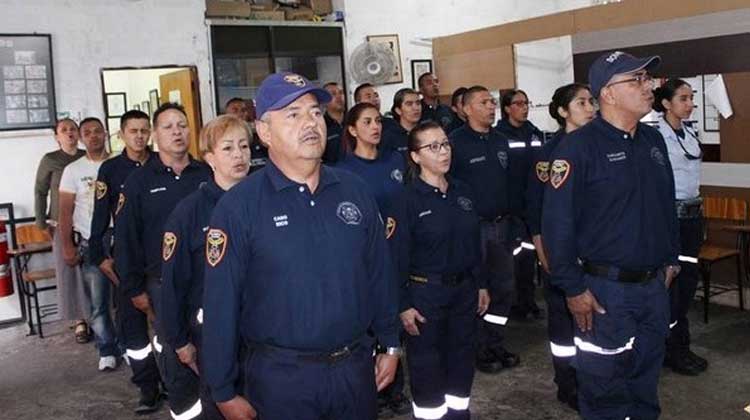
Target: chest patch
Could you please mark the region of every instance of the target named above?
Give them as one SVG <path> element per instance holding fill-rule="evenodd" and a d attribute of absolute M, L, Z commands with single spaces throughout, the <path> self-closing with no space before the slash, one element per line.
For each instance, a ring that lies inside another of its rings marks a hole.
<path fill-rule="evenodd" d="M 549 181 L 553 188 L 558 189 L 565 183 L 569 176 L 571 169 L 571 165 L 565 160 L 554 160 L 550 167 Z"/>
<path fill-rule="evenodd" d="M 162 256 L 164 261 L 168 261 L 173 255 L 176 247 L 177 240 L 177 236 L 172 232 L 168 231 L 164 233 L 163 239 L 163 243 Z"/>
<path fill-rule="evenodd" d="M 497 157 L 503 169 L 507 169 L 508 161 L 508 155 L 506 151 L 501 150 L 497 152 Z"/>
<path fill-rule="evenodd" d="M 216 267 L 222 260 L 225 254 L 228 239 L 226 233 L 219 229 L 210 229 L 206 236 L 206 257 L 207 263 L 213 267 Z"/>
<path fill-rule="evenodd" d="M 358 207 L 354 203 L 348 202 L 341 202 L 337 208 L 337 215 L 345 224 L 350 225 L 359 225 L 362 220 L 362 214 Z"/>
<path fill-rule="evenodd" d="M 473 204 L 471 200 L 465 197 L 462 196 L 457 198 L 457 202 L 460 207 L 465 211 L 472 211 L 473 208 Z"/>
<path fill-rule="evenodd" d="M 662 166 L 666 165 L 665 157 L 661 151 L 658 147 L 652 147 L 650 154 L 653 161 Z"/>
<path fill-rule="evenodd" d="M 100 200 L 106 196 L 107 190 L 107 184 L 104 182 L 100 181 L 96 181 L 96 200 Z"/>
<path fill-rule="evenodd" d="M 535 170 L 538 180 L 542 183 L 546 183 L 549 179 L 549 161 L 538 161 L 535 166 Z"/>
<path fill-rule="evenodd" d="M 403 175 L 402 171 L 398 169 L 394 169 L 390 174 L 391 179 L 399 183 L 403 183 Z"/>

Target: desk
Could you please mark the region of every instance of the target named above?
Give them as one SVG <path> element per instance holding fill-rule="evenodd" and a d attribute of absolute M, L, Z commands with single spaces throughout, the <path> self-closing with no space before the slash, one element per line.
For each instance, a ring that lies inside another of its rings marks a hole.
<path fill-rule="evenodd" d="M 37 294 L 42 291 L 56 289 L 57 285 L 42 287 L 38 287 L 34 281 L 24 282 L 24 273 L 29 273 L 28 266 L 32 255 L 51 252 L 52 248 L 52 244 L 48 242 L 43 242 L 39 243 L 31 243 L 20 246 L 15 249 L 9 249 L 8 254 L 11 259 L 15 269 L 16 281 L 18 288 L 24 299 L 22 311 L 26 310 L 29 329 L 29 335 L 36 335 L 33 321 L 31 300 L 33 297 L 40 338 L 43 338 L 41 322 L 41 314 Z"/>

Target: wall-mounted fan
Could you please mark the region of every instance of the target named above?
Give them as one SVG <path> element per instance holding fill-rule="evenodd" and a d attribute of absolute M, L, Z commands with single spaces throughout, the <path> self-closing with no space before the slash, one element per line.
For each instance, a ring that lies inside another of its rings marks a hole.
<path fill-rule="evenodd" d="M 392 51 L 385 43 L 371 42 L 365 42 L 357 47 L 351 55 L 349 66 L 352 78 L 359 83 L 370 83 L 374 85 L 382 85 L 390 79 L 396 69 L 395 59 Z"/>

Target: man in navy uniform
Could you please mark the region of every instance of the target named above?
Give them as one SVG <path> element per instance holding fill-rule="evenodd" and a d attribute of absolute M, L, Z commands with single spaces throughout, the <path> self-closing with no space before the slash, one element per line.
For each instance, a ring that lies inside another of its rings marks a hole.
<path fill-rule="evenodd" d="M 216 206 L 207 236 L 204 308 L 203 366 L 212 395 L 227 419 L 335 419 L 376 419 L 376 392 L 393 380 L 399 355 L 398 280 L 387 249 L 385 230 L 376 203 L 362 180 L 342 170 L 321 165 L 327 135 L 320 104 L 328 102 L 332 96 L 295 73 L 271 74 L 260 86 L 256 100 L 260 120 L 255 125 L 262 140 L 269 145 L 270 163 L 226 193 Z M 372 338 L 367 335 L 369 329 L 387 350 L 373 361 Z M 243 368 L 238 361 L 238 348 L 243 341 L 251 350 Z M 246 399 L 235 392 L 234 383 L 244 373 Z"/>
<path fill-rule="evenodd" d="M 120 136 L 125 144 L 125 149 L 119 156 L 106 160 L 100 167 L 96 183 L 95 201 L 89 245 L 89 258 L 115 285 L 119 285 L 119 278 L 114 268 L 114 256 L 112 248 L 112 222 L 116 221 L 115 214 L 118 198 L 129 175 L 147 161 L 151 154 L 148 144 L 151 128 L 148 115 L 139 110 L 132 110 L 124 113 L 120 120 Z M 134 307 L 129 297 L 125 297 L 118 286 L 114 294 L 117 300 L 116 327 L 118 337 L 125 349 L 132 372 L 131 382 L 139 387 L 141 396 L 135 414 L 144 414 L 158 410 L 159 405 L 159 386 L 160 378 L 148 335 L 148 325 L 146 315 Z"/>
<path fill-rule="evenodd" d="M 115 261 L 123 294 L 130 299 L 133 305 L 149 317 L 154 324 L 156 333 L 153 343 L 163 382 L 169 393 L 169 402 L 172 414 L 186 420 L 196 418 L 201 414 L 198 377 L 179 361 L 175 352 L 169 345 L 158 340 L 159 335 L 164 335 L 159 324 L 163 228 L 170 213 L 181 199 L 197 189 L 200 183 L 208 180 L 211 176 L 210 167 L 193 159 L 188 153 L 189 141 L 189 132 L 186 114 L 181 106 L 173 103 L 165 103 L 157 109 L 153 116 L 154 132 L 159 151 L 127 178 L 123 192 L 119 196 L 116 212 L 118 216 L 115 228 Z"/>
<path fill-rule="evenodd" d="M 421 75 L 418 79 L 419 92 L 422 97 L 422 110 L 421 121 L 433 121 L 441 125 L 444 129 L 453 122 L 453 115 L 450 107 L 440 103 L 439 98 L 439 79 L 433 74 L 428 72 Z"/>
<path fill-rule="evenodd" d="M 574 340 L 577 350 L 573 363 L 577 373 L 579 405 L 584 419 L 657 419 L 660 413 L 657 388 L 668 333 L 669 315 L 668 287 L 678 272 L 679 230 L 674 201 L 674 180 L 664 140 L 656 129 L 638 121 L 650 111 L 653 98 L 651 77 L 647 72 L 661 62 L 659 57 L 637 58 L 618 51 L 602 55 L 592 65 L 588 73 L 592 94 L 599 99 L 601 114 L 589 124 L 571 133 L 551 155 L 549 181 L 544 197 L 542 229 L 551 264 L 551 283 L 566 292 L 568 306 L 578 325 Z"/>
<path fill-rule="evenodd" d="M 346 105 L 343 90 L 337 82 L 329 82 L 322 87 L 331 95 L 332 99 L 327 105 L 325 110 L 324 117 L 328 135 L 324 154 L 322 158 L 325 163 L 332 164 L 339 160 L 341 153 L 341 138 L 343 130 L 343 121 L 346 110 Z"/>
<path fill-rule="evenodd" d="M 467 116 L 467 123 L 448 136 L 453 144 L 450 174 L 469 185 L 474 194 L 476 208 L 481 220 L 480 227 L 482 246 L 482 264 L 488 268 L 488 286 L 491 302 L 488 310 L 483 316 L 479 329 L 479 342 L 476 365 L 479 370 L 486 373 L 496 373 L 519 364 L 519 357 L 505 349 L 503 344 L 504 332 L 513 298 L 513 266 L 508 214 L 508 142 L 506 137 L 491 127 L 495 117 L 496 101 L 485 87 L 474 86 L 467 89 L 463 96 L 464 109 Z"/>
<path fill-rule="evenodd" d="M 250 173 L 265 166 L 268 160 L 268 153 L 267 149 L 262 143 L 255 132 L 254 127 L 254 122 L 256 118 L 256 110 L 253 100 L 235 97 L 226 102 L 225 109 L 225 113 L 236 116 L 247 123 L 250 127 L 253 137 L 251 143 L 251 148 L 252 158 L 250 164 Z"/>

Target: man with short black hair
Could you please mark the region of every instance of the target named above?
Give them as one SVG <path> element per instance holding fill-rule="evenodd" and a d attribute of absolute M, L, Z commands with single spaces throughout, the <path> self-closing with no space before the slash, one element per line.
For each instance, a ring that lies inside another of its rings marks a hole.
<path fill-rule="evenodd" d="M 354 99 L 356 104 L 363 102 L 370 103 L 377 107 L 380 112 L 381 102 L 379 94 L 374 85 L 370 83 L 363 83 L 356 88 L 354 92 Z"/>
<path fill-rule="evenodd" d="M 447 106 L 441 104 L 439 100 L 439 79 L 433 74 L 429 72 L 421 75 L 418 79 L 418 85 L 419 91 L 422 97 L 422 111 L 421 122 L 428 121 L 433 121 L 441 125 L 444 129 L 452 123 L 453 119 L 451 109 Z"/>
<path fill-rule="evenodd" d="M 322 158 L 324 163 L 332 164 L 338 161 L 341 151 L 341 137 L 343 130 L 343 121 L 346 110 L 345 100 L 343 91 L 337 82 L 329 82 L 322 86 L 332 97 L 331 101 L 326 105 L 324 117 L 328 134 L 325 153 Z"/>
<path fill-rule="evenodd" d="M 453 92 L 451 100 L 452 120 L 450 124 L 444 128 L 447 134 L 449 134 L 466 123 L 466 114 L 463 108 L 463 95 L 468 89 L 465 87 L 459 87 Z"/>

